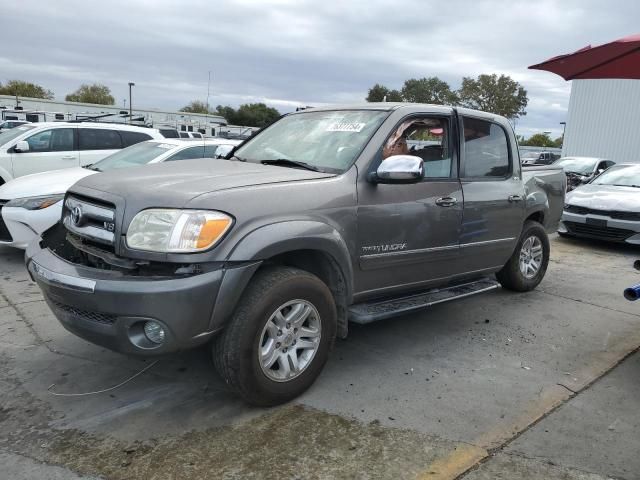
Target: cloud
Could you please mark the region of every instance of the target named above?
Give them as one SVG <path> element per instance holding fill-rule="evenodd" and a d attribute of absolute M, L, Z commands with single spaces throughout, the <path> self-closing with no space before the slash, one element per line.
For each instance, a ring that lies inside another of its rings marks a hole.
<path fill-rule="evenodd" d="M 527 134 L 541 130 L 560 134 L 569 98 L 570 84 L 551 73 L 527 70 L 527 66 L 558 54 L 573 51 L 585 45 L 602 43 L 636 32 L 640 6 L 635 2 L 612 0 L 604 7 L 594 0 L 537 1 L 510 0 L 461 0 L 446 2 L 407 0 L 401 3 L 389 1 L 238 0 L 226 1 L 112 0 L 108 2 L 25 0 L 3 4 L 3 38 L 12 40 L 0 55 L 0 82 L 14 77 L 34 81 L 52 89 L 60 99 L 83 83 L 98 81 L 109 85 L 117 100 L 128 97 L 127 82 L 135 81 L 134 103 L 143 106 L 177 109 L 194 99 L 206 100 L 208 71 L 212 71 L 211 104 L 237 104 L 262 100 L 285 112 L 301 105 L 363 101 L 369 87 L 378 82 L 398 89 L 406 78 L 436 75 L 458 88 L 462 77 L 488 73 L 509 74 L 527 89 L 530 100 L 527 115 L 518 121 L 518 133 Z"/>

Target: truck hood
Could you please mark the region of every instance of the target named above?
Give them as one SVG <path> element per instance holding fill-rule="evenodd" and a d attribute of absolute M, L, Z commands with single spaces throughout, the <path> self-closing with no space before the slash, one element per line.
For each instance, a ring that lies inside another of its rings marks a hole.
<path fill-rule="evenodd" d="M 63 194 L 75 183 L 79 180 L 85 177 L 90 176 L 98 172 L 79 167 L 75 167 L 23 176 L 8 182 L 0 187 L 0 199 L 5 200 L 28 197 L 58 194 Z"/>
<path fill-rule="evenodd" d="M 184 206 L 189 200 L 204 194 L 230 189 L 275 183 L 317 179 L 330 177 L 335 175 L 300 169 L 227 160 L 217 160 L 205 159 L 168 162 L 127 169 L 108 171 L 96 176 L 82 179 L 76 185 L 82 189 L 93 189 L 116 195 L 134 203 L 144 203 L 157 206 L 176 207 Z"/>
<path fill-rule="evenodd" d="M 566 203 L 582 207 L 599 210 L 612 211 L 621 211 L 640 212 L 640 189 L 633 187 L 606 185 L 587 184 L 579 187 L 567 194 L 566 199 Z"/>

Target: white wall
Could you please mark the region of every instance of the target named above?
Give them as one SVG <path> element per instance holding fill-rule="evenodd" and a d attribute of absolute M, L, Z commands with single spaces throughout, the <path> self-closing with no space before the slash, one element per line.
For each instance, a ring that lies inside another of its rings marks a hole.
<path fill-rule="evenodd" d="M 586 156 L 607 158 L 619 163 L 640 163 L 640 80 L 573 80 L 562 156 Z"/>

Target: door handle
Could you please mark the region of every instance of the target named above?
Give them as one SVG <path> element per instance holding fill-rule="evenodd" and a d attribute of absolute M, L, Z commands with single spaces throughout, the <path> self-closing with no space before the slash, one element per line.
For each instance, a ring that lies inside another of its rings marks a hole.
<path fill-rule="evenodd" d="M 76 157 L 74 156 L 63 156 L 62 159 L 67 160 L 76 159 Z"/>
<path fill-rule="evenodd" d="M 443 197 L 436 199 L 435 203 L 439 206 L 445 207 L 449 207 L 453 206 L 457 204 L 457 199 L 454 197 Z"/>
<path fill-rule="evenodd" d="M 522 200 L 522 196 L 518 195 L 511 195 L 508 197 L 508 201 L 512 203 L 513 202 L 518 202 Z"/>

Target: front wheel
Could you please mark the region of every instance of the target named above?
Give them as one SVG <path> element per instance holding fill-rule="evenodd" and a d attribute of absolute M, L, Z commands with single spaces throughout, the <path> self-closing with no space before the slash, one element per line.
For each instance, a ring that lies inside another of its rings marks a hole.
<path fill-rule="evenodd" d="M 229 324 L 214 344 L 213 357 L 216 368 L 225 381 L 233 388 L 250 404 L 261 406 L 271 406 L 286 402 L 298 396 L 310 387 L 322 370 L 335 339 L 337 327 L 336 307 L 330 290 L 319 278 L 305 271 L 287 267 L 275 267 L 259 272 L 247 288 Z"/>
<path fill-rule="evenodd" d="M 526 221 L 524 227 L 515 249 L 511 257 L 501 270 L 495 275 L 504 288 L 511 290 L 522 292 L 533 290 L 542 280 L 546 272 L 549 260 L 550 248 L 548 237 L 542 225 L 534 221 Z"/>

